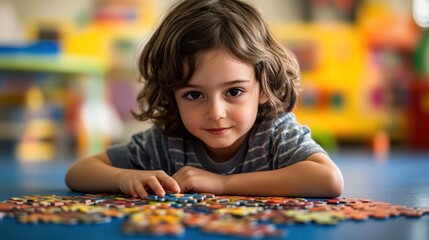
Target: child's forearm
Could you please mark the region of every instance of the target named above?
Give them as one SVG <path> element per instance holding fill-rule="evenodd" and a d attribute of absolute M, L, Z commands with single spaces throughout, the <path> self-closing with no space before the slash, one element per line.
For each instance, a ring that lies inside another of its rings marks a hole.
<path fill-rule="evenodd" d="M 343 188 L 343 177 L 337 167 L 327 157 L 317 154 L 304 161 L 300 162 L 284 168 L 270 171 L 248 173 L 238 174 L 226 176 L 225 187 L 225 194 L 242 195 L 277 196 L 304 197 L 336 197 L 342 194 Z"/>
<path fill-rule="evenodd" d="M 74 163 L 69 169 L 66 176 L 66 183 L 70 189 L 82 192 L 120 192 L 137 197 L 143 198 L 147 196 L 149 190 L 160 196 L 165 195 L 166 191 L 174 193 L 180 193 L 180 188 L 176 181 L 161 170 L 146 171 L 133 169 L 126 169 L 113 167 L 108 157 L 105 153 L 102 153 L 90 158 L 82 159 Z"/>
<path fill-rule="evenodd" d="M 72 165 L 69 169 L 66 175 L 66 183 L 69 188 L 75 191 L 86 192 L 119 192 L 118 183 L 118 179 L 123 171 L 127 171 L 125 169 L 121 169 L 110 166 L 112 165 L 107 164 L 98 155 L 96 156 L 79 160 Z"/>

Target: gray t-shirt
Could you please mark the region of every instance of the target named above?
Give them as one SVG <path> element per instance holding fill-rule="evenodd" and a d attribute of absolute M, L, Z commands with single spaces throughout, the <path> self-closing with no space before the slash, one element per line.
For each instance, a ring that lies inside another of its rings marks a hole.
<path fill-rule="evenodd" d="M 164 136 L 158 127 L 153 126 L 145 132 L 141 132 L 133 135 L 131 141 L 125 144 L 114 146 L 107 149 L 107 154 L 111 161 L 113 166 L 131 169 L 154 170 L 164 170 L 167 174 L 172 175 L 177 171 L 184 166 L 191 166 L 207 170 L 208 171 L 220 174 L 231 174 L 278 169 L 304 160 L 313 153 L 322 153 L 327 154 L 311 137 L 310 129 L 301 125 L 296 121 L 296 117 L 291 113 L 285 113 L 279 115 L 277 119 L 267 117 L 258 124 L 255 124 L 250 131 L 247 139 L 237 152 L 230 160 L 221 163 L 217 163 L 211 160 L 204 147 L 204 145 L 198 138 L 188 139 Z"/>

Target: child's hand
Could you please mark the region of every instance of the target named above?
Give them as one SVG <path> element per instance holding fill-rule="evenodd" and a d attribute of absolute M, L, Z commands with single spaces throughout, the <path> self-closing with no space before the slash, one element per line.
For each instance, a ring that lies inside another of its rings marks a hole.
<path fill-rule="evenodd" d="M 119 188 L 121 192 L 131 195 L 135 197 L 145 198 L 148 194 L 148 192 L 152 193 L 158 196 L 164 196 L 166 192 L 175 193 L 180 193 L 180 188 L 177 182 L 171 177 L 167 175 L 164 171 L 160 170 L 151 171 L 131 170 L 127 170 L 118 178 L 119 182 Z"/>
<path fill-rule="evenodd" d="M 176 180 L 179 185 L 182 192 L 194 191 L 195 192 L 206 192 L 219 195 L 224 193 L 224 181 L 225 177 L 222 175 L 220 175 L 197 168 L 188 166 L 184 166 L 171 177 Z"/>

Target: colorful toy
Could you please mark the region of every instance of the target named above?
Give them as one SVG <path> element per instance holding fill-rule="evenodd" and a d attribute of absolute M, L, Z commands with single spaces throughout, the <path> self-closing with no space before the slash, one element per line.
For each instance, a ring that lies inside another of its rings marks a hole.
<path fill-rule="evenodd" d="M 284 237 L 287 231 L 276 227 L 276 225 L 305 224 L 312 223 L 326 225 L 334 225 L 344 221 L 363 221 L 370 218 L 379 219 L 386 219 L 399 216 L 412 217 L 419 217 L 429 213 L 429 208 L 413 208 L 365 199 L 350 198 L 311 200 L 300 198 L 272 197 L 218 196 L 207 193 L 193 194 L 169 194 L 164 197 L 150 195 L 145 199 L 137 199 L 122 195 L 115 195 L 101 194 L 78 196 L 32 196 L 14 197 L 0 203 L 0 218 L 7 217 L 15 217 L 20 223 L 27 224 L 47 223 L 68 225 L 85 224 L 105 224 L 110 222 L 112 218 L 123 219 L 122 229 L 123 235 L 144 235 L 163 236 L 168 235 L 179 236 L 184 234 L 187 228 L 198 228 L 202 231 L 209 234 L 258 238 L 269 237 Z"/>

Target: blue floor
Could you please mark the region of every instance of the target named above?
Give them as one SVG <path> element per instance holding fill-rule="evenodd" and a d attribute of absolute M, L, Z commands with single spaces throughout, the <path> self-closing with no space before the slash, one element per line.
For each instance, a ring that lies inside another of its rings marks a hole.
<path fill-rule="evenodd" d="M 352 151 L 332 156 L 332 157 L 342 171 L 345 181 L 345 190 L 343 196 L 348 197 L 356 197 L 371 198 L 382 201 L 387 201 L 396 204 L 406 204 L 412 206 L 424 206 L 429 207 L 429 152 L 417 152 L 399 151 L 392 153 L 387 161 L 378 161 L 369 153 L 355 152 Z"/>
<path fill-rule="evenodd" d="M 369 198 L 374 200 L 412 207 L 429 207 L 429 152 L 394 151 L 386 161 L 378 161 L 369 152 L 349 150 L 330 155 L 342 170 L 345 180 L 345 190 L 342 197 L 348 197 Z M 287 232 L 286 239 L 389 239 L 424 240 L 429 239 L 429 214 L 417 219 L 412 218 L 400 217 L 384 220 L 376 220 L 372 219 L 362 222 L 346 221 L 334 226 L 322 226 L 314 224 L 282 226 Z M 71 161 L 65 159 L 50 163 L 34 164 L 21 164 L 10 156 L 2 156 L 0 160 L 0 200 L 5 200 L 13 196 L 32 195 L 36 194 L 41 195 L 53 194 L 58 195 L 72 195 L 77 194 L 68 190 L 64 183 L 64 174 Z M 81 225 L 73 227 L 68 227 L 45 224 L 33 225 L 26 225 L 18 224 L 15 219 L 5 218 L 0 221 L 0 239 L 121 239 L 120 221 L 114 221 L 110 224 L 100 225 Z M 187 230 L 183 239 L 219 239 L 215 236 L 204 234 L 194 229 Z M 132 236 L 125 239 L 134 239 Z M 228 239 L 237 239 L 230 236 Z"/>

